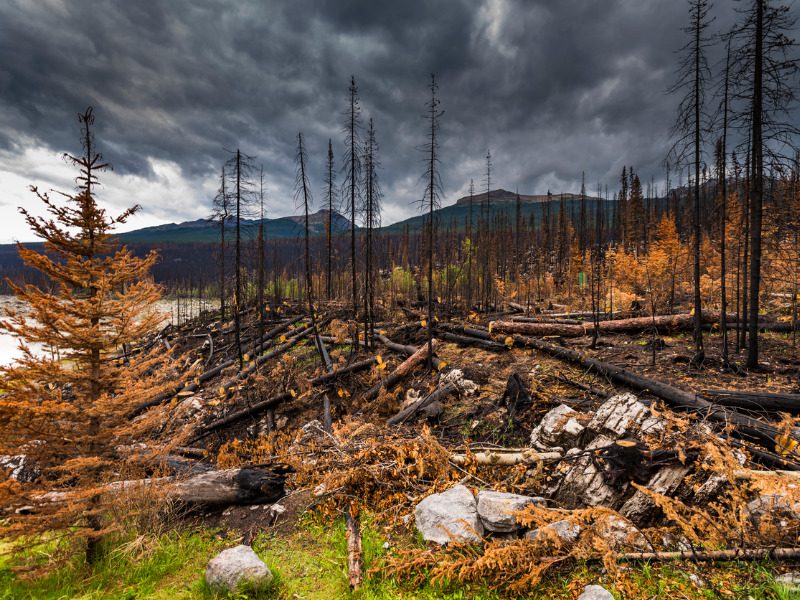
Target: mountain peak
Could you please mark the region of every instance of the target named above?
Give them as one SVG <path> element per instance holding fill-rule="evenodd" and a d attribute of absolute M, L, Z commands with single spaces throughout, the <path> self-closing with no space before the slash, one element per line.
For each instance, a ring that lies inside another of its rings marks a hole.
<path fill-rule="evenodd" d="M 539 203 L 551 200 L 559 200 L 562 196 L 566 200 L 572 200 L 580 198 L 580 194 L 567 193 L 562 194 L 553 194 L 549 196 L 545 194 L 533 195 L 520 194 L 519 196 L 521 203 Z M 500 188 L 490 191 L 490 198 L 492 203 L 507 203 L 516 202 L 517 193 Z M 472 201 L 473 205 L 479 205 L 486 201 L 487 197 L 487 192 L 472 195 Z M 465 196 L 460 198 L 456 201 L 456 205 L 461 206 L 468 206 L 470 202 L 470 196 Z"/>

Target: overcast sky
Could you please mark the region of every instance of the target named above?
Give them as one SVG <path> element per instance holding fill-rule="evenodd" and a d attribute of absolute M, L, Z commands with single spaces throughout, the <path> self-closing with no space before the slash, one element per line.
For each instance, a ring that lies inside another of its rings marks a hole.
<path fill-rule="evenodd" d="M 623 164 L 634 165 L 645 181 L 663 179 L 663 161 L 678 99 L 664 92 L 675 79 L 676 52 L 686 40 L 687 3 L 681 0 L 275 0 L 2 0 L 0 12 L 0 242 L 30 238 L 15 207 L 36 205 L 27 185 L 72 190 L 74 173 L 60 158 L 63 152 L 80 152 L 76 114 L 88 105 L 95 106 L 97 143 L 115 171 L 104 176 L 100 199 L 115 211 L 136 202 L 144 208 L 127 228 L 207 217 L 226 149 L 241 148 L 265 167 L 269 217 L 293 214 L 294 148 L 297 132 L 303 130 L 311 162 L 309 172 L 317 204 L 321 203 L 327 139 L 332 138 L 338 167 L 343 153 L 343 128 L 350 74 L 356 76 L 365 120 L 374 117 L 380 146 L 381 179 L 385 195 L 384 224 L 412 215 L 423 191 L 421 146 L 425 136 L 423 113 L 429 73 L 437 73 L 443 110 L 441 163 L 445 205 L 464 194 L 472 177 L 482 187 L 486 150 L 492 149 L 495 186 L 530 193 L 578 191 L 583 170 L 591 192 L 599 182 L 615 191 Z M 734 19 L 729 0 L 717 0 L 715 31 L 728 26 Z"/>

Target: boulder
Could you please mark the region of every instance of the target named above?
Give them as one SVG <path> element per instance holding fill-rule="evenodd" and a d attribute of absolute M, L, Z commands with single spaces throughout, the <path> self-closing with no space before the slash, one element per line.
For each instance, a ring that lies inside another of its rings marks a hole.
<path fill-rule="evenodd" d="M 636 396 L 630 393 L 626 393 L 611 397 L 598 408 L 588 426 L 591 431 L 617 439 L 639 432 L 642 424 L 650 415 L 650 409 L 644 404 L 638 400 Z"/>
<path fill-rule="evenodd" d="M 593 460 L 593 451 L 614 444 L 613 439 L 600 435 L 586 447 L 586 452 L 575 460 L 574 464 L 561 479 L 554 497 L 566 507 L 587 506 L 604 506 L 613 507 L 618 504 L 628 484 L 624 482 L 620 489 L 616 489 L 607 484 L 605 475 Z"/>
<path fill-rule="evenodd" d="M 665 496 L 671 496 L 683 482 L 690 470 L 690 467 L 677 463 L 672 465 L 668 465 L 659 470 L 651 477 L 646 486 L 649 490 Z M 661 514 L 660 510 L 649 496 L 638 490 L 627 500 L 619 512 L 639 526 L 648 524 L 657 516 Z"/>
<path fill-rule="evenodd" d="M 533 497 L 489 490 L 483 490 L 478 493 L 477 506 L 477 511 L 484 528 L 489 531 L 506 533 L 516 531 L 520 529 L 515 513 L 532 504 L 539 504 L 544 503 L 544 499 L 540 497 Z"/>
<path fill-rule="evenodd" d="M 221 552 L 209 561 L 205 574 L 205 578 L 208 585 L 212 590 L 232 593 L 236 593 L 241 585 L 247 585 L 256 588 L 261 588 L 269 584 L 273 580 L 273 575 L 267 566 L 256 554 L 250 546 L 240 545 Z"/>
<path fill-rule="evenodd" d="M 481 541 L 483 533 L 483 527 L 477 511 L 477 503 L 473 495 L 468 488 L 459 484 L 442 493 L 431 495 L 420 502 L 415 509 L 415 520 L 417 529 L 421 532 L 425 540 L 441 544 L 446 544 L 452 541 L 468 543 L 477 543 Z"/>
<path fill-rule="evenodd" d="M 577 443 L 578 439 L 585 428 L 577 419 L 579 413 L 566 405 L 560 404 L 548 412 L 532 432 L 530 442 L 531 446 L 542 450 L 555 447 L 572 447 Z"/>
<path fill-rule="evenodd" d="M 580 535 L 583 529 L 579 524 L 573 523 L 568 520 L 561 520 L 549 524 L 540 528 L 528 531 L 524 537 L 529 540 L 550 539 L 554 539 L 559 541 L 563 544 L 572 544 L 576 542 Z"/>
<path fill-rule="evenodd" d="M 578 597 L 578 600 L 615 600 L 613 595 L 603 587 L 599 585 L 587 585 L 584 589 L 583 593 Z"/>

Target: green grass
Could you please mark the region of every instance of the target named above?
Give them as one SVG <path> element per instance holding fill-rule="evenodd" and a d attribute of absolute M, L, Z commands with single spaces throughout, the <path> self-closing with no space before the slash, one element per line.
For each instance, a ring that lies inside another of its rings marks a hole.
<path fill-rule="evenodd" d="M 7 555 L 0 557 L 0 600 L 103 599 L 194 599 L 213 600 L 221 597 L 210 591 L 203 580 L 206 562 L 221 550 L 239 543 L 210 530 L 190 531 L 169 532 L 145 544 L 146 550 L 135 552 L 135 542 L 119 544 L 109 550 L 103 560 L 90 569 L 80 559 L 40 578 L 29 580 L 20 579 L 11 569 L 21 561 Z M 364 562 L 367 569 L 377 568 L 378 575 L 366 575 L 364 585 L 354 594 L 348 588 L 346 540 L 342 520 L 327 525 L 310 519 L 288 536 L 261 534 L 254 539 L 253 548 L 269 566 L 276 578 L 267 589 L 256 592 L 243 591 L 232 597 L 238 600 L 257 598 L 284 600 L 294 599 L 417 600 L 499 600 L 504 596 L 488 591 L 480 585 L 423 586 L 413 587 L 380 574 L 380 567 L 386 554 L 383 538 L 366 518 L 363 533 Z M 718 598 L 723 597 L 786 600 L 800 596 L 775 585 L 772 564 L 743 562 L 700 566 L 688 563 L 642 564 L 628 567 L 624 572 L 627 584 L 637 590 L 635 597 L 671 600 L 675 598 Z M 581 564 L 571 569 L 552 572 L 529 597 L 540 599 L 572 598 L 588 584 L 597 583 L 613 590 L 613 586 L 602 573 L 600 566 Z M 698 590 L 689 578 L 693 572 L 707 583 L 707 587 Z M 27 560 L 42 557 L 48 546 L 27 552 Z M 418 540 L 408 539 L 403 544 L 419 544 Z"/>

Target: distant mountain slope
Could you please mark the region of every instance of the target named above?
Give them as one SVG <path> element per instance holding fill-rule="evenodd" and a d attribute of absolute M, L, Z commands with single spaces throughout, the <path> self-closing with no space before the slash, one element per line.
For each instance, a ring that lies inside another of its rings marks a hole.
<path fill-rule="evenodd" d="M 155 246 L 166 244 L 200 244 L 217 242 L 219 238 L 219 225 L 211 220 L 198 220 L 149 227 L 118 235 L 122 242 L 132 244 L 151 244 Z M 303 236 L 303 216 L 290 216 L 265 220 L 266 235 L 270 239 L 293 239 Z M 465 226 L 469 213 L 469 197 L 464 197 L 436 212 L 439 225 L 447 227 L 455 223 L 460 229 Z M 548 198 L 552 201 L 551 210 L 557 211 L 561 194 L 550 195 L 520 195 L 522 214 L 527 220 L 533 213 L 534 218 L 541 218 Z M 491 192 L 492 214 L 505 213 L 513 214 L 515 210 L 516 193 L 498 189 Z M 383 233 L 400 233 L 407 227 L 412 232 L 421 228 L 424 222 L 424 215 L 420 215 L 380 228 Z M 328 211 L 323 208 L 310 216 L 311 235 L 324 235 Z M 336 233 L 350 230 L 350 220 L 334 211 L 332 230 Z M 244 219 L 242 225 L 244 239 L 254 239 L 257 233 L 258 220 Z M 473 217 L 477 223 L 486 197 L 486 192 L 473 196 Z M 568 212 L 577 208 L 580 196 L 573 194 L 563 194 L 565 207 Z M 587 207 L 591 212 L 599 198 L 587 197 Z M 225 230 L 233 232 L 236 223 L 231 220 Z"/>
<path fill-rule="evenodd" d="M 566 200 L 579 200 L 581 195 L 569 193 L 564 194 L 538 195 L 529 195 L 519 194 L 520 201 L 525 204 L 530 203 L 539 203 L 549 201 L 558 201 L 562 196 Z M 497 203 L 503 204 L 508 203 L 516 203 L 517 193 L 502 189 L 491 191 L 491 200 L 492 204 Z M 486 201 L 487 195 L 486 191 L 478 194 L 473 195 L 472 201 L 474 205 L 478 205 Z M 470 201 L 469 195 L 459 198 L 456 202 L 456 206 L 468 206 Z M 592 199 L 588 195 L 586 199 Z"/>
<path fill-rule="evenodd" d="M 213 243 L 219 240 L 219 223 L 205 219 L 154 226 L 120 234 L 118 237 L 122 242 L 132 244 L 184 244 Z M 266 236 L 271 239 L 297 238 L 303 235 L 303 216 L 292 216 L 264 220 Z M 320 235 L 325 233 L 328 211 L 324 208 L 309 216 L 311 235 Z M 246 239 L 254 239 L 257 234 L 259 221 L 255 219 L 241 219 L 242 236 Z M 348 219 L 334 211 L 332 222 L 332 229 L 335 233 L 349 229 L 350 223 Z M 235 220 L 231 219 L 226 226 L 226 231 L 234 232 L 235 228 Z"/>

